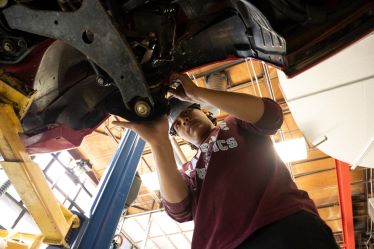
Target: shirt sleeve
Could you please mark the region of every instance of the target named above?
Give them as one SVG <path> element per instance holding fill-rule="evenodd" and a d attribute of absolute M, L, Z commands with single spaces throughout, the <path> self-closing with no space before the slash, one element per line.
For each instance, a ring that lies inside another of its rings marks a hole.
<path fill-rule="evenodd" d="M 191 189 L 188 178 L 189 177 L 182 172 L 181 173 L 183 178 L 187 185 L 189 193 L 185 199 L 178 203 L 173 203 L 167 202 L 164 198 L 162 201 L 165 208 L 165 210 L 169 216 L 173 219 L 178 222 L 185 222 L 193 220 L 192 210 L 193 200 Z"/>
<path fill-rule="evenodd" d="M 191 202 L 190 196 L 187 196 L 184 200 L 178 203 L 170 203 L 165 200 L 163 200 L 163 205 L 164 203 L 165 210 L 170 217 L 174 220 L 181 223 L 181 222 L 185 222 L 193 220 Z"/>
<path fill-rule="evenodd" d="M 276 133 L 277 131 L 281 126 L 283 122 L 283 113 L 281 107 L 274 101 L 268 98 L 263 98 L 264 106 L 264 112 L 262 117 L 255 123 L 249 123 L 239 119 L 236 119 L 239 126 L 245 129 L 247 129 L 260 135 L 272 135 Z"/>

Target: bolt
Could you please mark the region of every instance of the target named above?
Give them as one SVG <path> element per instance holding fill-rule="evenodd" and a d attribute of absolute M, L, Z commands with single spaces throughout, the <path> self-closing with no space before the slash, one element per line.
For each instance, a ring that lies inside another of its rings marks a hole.
<path fill-rule="evenodd" d="M 19 41 L 18 39 L 17 45 L 21 48 L 26 48 L 27 46 L 27 44 L 25 40 L 21 39 Z"/>
<path fill-rule="evenodd" d="M 150 115 L 151 109 L 148 103 L 144 101 L 137 101 L 135 104 L 135 111 L 138 116 L 143 117 L 148 117 Z"/>
<path fill-rule="evenodd" d="M 3 43 L 3 49 L 7 52 L 13 52 L 14 50 L 14 46 L 12 42 L 8 41 L 7 41 Z"/>
<path fill-rule="evenodd" d="M 156 37 L 156 33 L 155 32 L 151 32 L 147 35 L 151 38 L 155 38 Z"/>
<path fill-rule="evenodd" d="M 105 85 L 105 81 L 103 77 L 101 76 L 97 76 L 96 80 L 97 82 L 100 86 L 104 86 Z"/>
<path fill-rule="evenodd" d="M 157 67 L 159 64 L 159 60 L 158 59 L 154 59 L 154 61 L 153 59 L 151 63 L 152 67 Z"/>
<path fill-rule="evenodd" d="M 174 12 L 176 10 L 173 8 L 166 8 L 161 10 L 163 14 L 170 14 Z"/>

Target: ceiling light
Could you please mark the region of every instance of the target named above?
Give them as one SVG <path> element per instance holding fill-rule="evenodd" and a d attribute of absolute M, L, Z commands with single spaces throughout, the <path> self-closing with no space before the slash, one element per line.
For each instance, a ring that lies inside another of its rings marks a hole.
<path fill-rule="evenodd" d="M 305 139 L 303 137 L 301 138 L 300 138 L 289 140 L 282 142 L 275 143 L 274 146 L 279 155 L 283 161 L 284 163 L 288 163 L 296 161 L 303 160 L 307 159 L 307 151 Z"/>
<path fill-rule="evenodd" d="M 218 71 L 220 72 L 215 72 L 210 74 L 205 77 L 205 84 L 208 89 L 211 89 L 221 91 L 225 91 L 227 90 L 228 82 L 228 78 L 225 71 Z"/>
<path fill-rule="evenodd" d="M 153 191 L 160 190 L 160 186 L 157 174 L 157 172 L 152 172 L 147 174 L 141 175 L 142 182 L 148 190 Z"/>

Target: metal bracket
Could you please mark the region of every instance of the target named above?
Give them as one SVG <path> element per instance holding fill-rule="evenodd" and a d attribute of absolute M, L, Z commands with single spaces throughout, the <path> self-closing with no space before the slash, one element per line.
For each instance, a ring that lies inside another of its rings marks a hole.
<path fill-rule="evenodd" d="M 6 20 L 11 28 L 61 40 L 71 45 L 86 55 L 100 67 L 110 75 L 119 89 L 125 105 L 130 111 L 133 108 L 129 104 L 134 98 L 139 97 L 148 100 L 153 107 L 154 103 L 147 86 L 146 81 L 141 69 L 132 52 L 125 38 L 114 24 L 99 0 L 84 0 L 80 9 L 73 12 L 34 10 L 18 4 L 3 10 Z"/>

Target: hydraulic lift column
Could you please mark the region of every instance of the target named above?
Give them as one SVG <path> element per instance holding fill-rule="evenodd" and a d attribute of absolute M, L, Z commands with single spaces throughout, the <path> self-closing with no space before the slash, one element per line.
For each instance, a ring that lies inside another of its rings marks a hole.
<path fill-rule="evenodd" d="M 109 249 L 120 218 L 124 209 L 127 198 L 131 188 L 138 164 L 144 148 L 145 142 L 139 138 L 137 134 L 129 130 L 127 130 L 123 137 L 115 154 L 106 170 L 105 176 L 100 183 L 100 188 L 95 200 L 91 208 L 89 217 L 83 224 L 72 248 L 77 249 Z"/>

